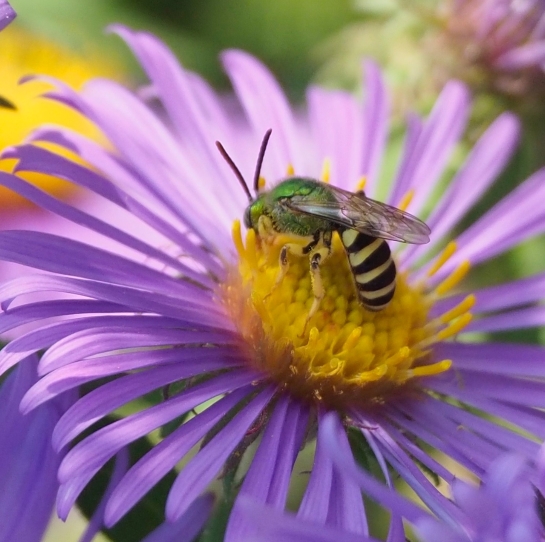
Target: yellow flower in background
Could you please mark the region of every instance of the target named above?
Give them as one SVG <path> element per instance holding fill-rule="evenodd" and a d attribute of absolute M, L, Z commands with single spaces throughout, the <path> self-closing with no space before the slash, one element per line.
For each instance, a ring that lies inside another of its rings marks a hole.
<path fill-rule="evenodd" d="M 39 37 L 12 24 L 0 34 L 0 148 L 4 148 L 20 143 L 38 126 L 45 124 L 61 125 L 93 138 L 99 138 L 99 133 L 89 120 L 70 109 L 55 101 L 37 98 L 52 88 L 45 80 L 34 80 L 20 85 L 20 79 L 31 74 L 53 76 L 76 88 L 81 88 L 87 79 L 102 74 L 111 77 L 114 67 L 100 61 L 95 51 L 89 54 L 73 52 L 44 38 Z M 22 176 L 54 195 L 68 197 L 74 193 L 74 187 L 57 178 L 43 174 L 22 174 Z M 30 205 L 22 197 L 4 188 L 0 188 L 0 208 L 16 208 Z M 13 160 L 0 160 L 0 171 L 11 171 L 13 167 Z"/>

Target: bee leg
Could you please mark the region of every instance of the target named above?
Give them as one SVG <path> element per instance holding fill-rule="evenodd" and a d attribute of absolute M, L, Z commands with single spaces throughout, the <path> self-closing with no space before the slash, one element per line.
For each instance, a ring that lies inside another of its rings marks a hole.
<path fill-rule="evenodd" d="M 269 217 L 263 215 L 258 219 L 257 231 L 257 235 L 258 239 L 262 242 L 262 247 L 267 257 L 268 256 L 271 244 L 275 236 L 275 232 L 273 227 L 272 222 Z"/>
<path fill-rule="evenodd" d="M 264 299 L 266 299 L 272 294 L 274 290 L 281 282 L 285 276 L 289 268 L 289 264 L 288 253 L 294 254 L 298 256 L 302 256 L 304 250 L 301 246 L 294 243 L 290 243 L 283 246 L 280 252 L 279 259 L 279 272 L 277 276 L 274 284 L 270 292 L 266 295 Z"/>
<path fill-rule="evenodd" d="M 288 254 L 292 254 L 299 257 L 309 254 L 314 250 L 320 240 L 320 232 L 317 232 L 314 236 L 312 241 L 308 245 L 304 246 L 296 243 L 287 243 L 281 248 L 279 256 L 279 268 L 280 270 L 271 291 L 264 299 L 270 296 L 276 287 L 278 286 L 285 276 L 289 268 L 289 263 Z"/>
<path fill-rule="evenodd" d="M 320 269 L 321 264 L 328 258 L 331 253 L 331 232 L 326 232 L 321 235 L 319 248 L 313 251 L 310 257 L 310 270 L 312 286 L 314 297 L 313 303 L 307 316 L 301 337 L 306 333 L 306 329 L 309 321 L 319 309 L 322 300 L 325 295 L 325 288 L 324 288 L 321 276 Z"/>

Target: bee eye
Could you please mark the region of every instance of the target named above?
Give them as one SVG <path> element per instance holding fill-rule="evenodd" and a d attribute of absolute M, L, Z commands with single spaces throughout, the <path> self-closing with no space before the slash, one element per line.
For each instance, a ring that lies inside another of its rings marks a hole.
<path fill-rule="evenodd" d="M 244 214 L 244 224 L 246 228 L 252 228 L 251 214 L 251 210 L 250 206 L 248 206 L 245 211 Z"/>

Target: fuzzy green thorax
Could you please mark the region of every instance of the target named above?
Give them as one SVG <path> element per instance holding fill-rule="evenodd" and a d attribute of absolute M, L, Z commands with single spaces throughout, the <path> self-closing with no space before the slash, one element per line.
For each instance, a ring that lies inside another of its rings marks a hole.
<path fill-rule="evenodd" d="M 288 207 L 289 200 L 296 196 L 312 202 L 335 201 L 335 196 L 326 184 L 312 179 L 299 177 L 290 177 L 277 185 L 269 191 L 261 193 L 247 208 L 244 217 L 245 226 L 253 228 L 256 232 L 260 216 L 266 216 L 271 220 L 274 230 L 278 232 L 304 236 L 314 235 L 318 231 L 330 231 L 333 225 L 330 221 L 307 214 L 296 212 Z"/>

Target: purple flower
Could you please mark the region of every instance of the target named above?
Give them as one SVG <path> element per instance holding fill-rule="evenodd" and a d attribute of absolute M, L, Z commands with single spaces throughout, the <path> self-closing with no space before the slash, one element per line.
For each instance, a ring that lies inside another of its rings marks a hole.
<path fill-rule="evenodd" d="M 7 0 L 0 0 L 0 31 L 4 28 L 16 17 L 16 13 L 10 5 Z"/>
<path fill-rule="evenodd" d="M 451 524 L 461 520 L 461 512 L 425 475 L 430 471 L 450 485 L 456 476 L 427 452 L 431 445 L 481 479 L 492 461 L 507 451 L 532 459 L 544 434 L 544 349 L 533 345 L 472 342 L 472 333 L 540 326 L 545 320 L 545 309 L 535 303 L 544 296 L 545 274 L 471 293 L 459 285 L 469 269 L 544 231 L 545 170 L 537 172 L 452 242 L 445 242 L 450 232 L 489 188 L 514 151 L 519 125 L 511 113 L 502 114 L 483 135 L 430 212 L 430 198 L 466 125 L 471 99 L 460 82 L 448 82 L 428 119 L 411 116 L 402 156 L 388 192 L 380 173 L 387 139 L 389 104 L 379 69 L 367 62 L 365 105 L 346 93 L 309 88 L 307 109 L 294 113 L 274 78 L 258 61 L 243 52 L 229 51 L 222 58 L 237 98 L 220 96 L 199 77 L 180 68 L 171 53 L 151 35 L 115 27 L 135 53 L 150 78 L 149 104 L 111 80 L 92 80 L 79 94 L 57 81 L 48 96 L 78 110 L 98 125 L 112 145 L 107 149 L 65 128 L 44 127 L 26 144 L 5 151 L 3 156 L 19 160 L 14 173 L 37 171 L 59 176 L 104 199 L 102 212 L 93 215 L 43 193 L 15 175 L 0 173 L 0 182 L 66 220 L 66 237 L 35 231 L 0 231 L 0 258 L 39 270 L 1 286 L 0 333 L 30 324 L 0 354 L 0 371 L 6 371 L 40 349 L 39 380 L 24 396 L 21 407 L 26 413 L 65 391 L 101 379 L 101 383 L 75 403 L 58 422 L 52 435 L 55 449 L 62 450 L 106 415 L 159 389 L 165 400 L 143 407 L 82 439 L 65 454 L 59 469 L 58 513 L 64 518 L 86 484 L 109 459 L 136 440 L 185 414 L 183 421 L 125 473 L 113 489 L 105 508 L 106 525 L 113 525 L 197 445 L 204 443 L 183 465 L 168 495 L 166 514 L 170 521 L 178 520 L 217 476 L 244 476 L 238 495 L 281 511 L 285 506 L 295 461 L 302 447 L 317 438 L 314 462 L 298 518 L 366 537 L 368 530 L 361 490 L 392 511 L 391 535 L 402 536 L 401 516 L 415 522 L 429 514 L 394 492 L 389 464 L 438 518 Z M 320 178 L 351 192 L 365 185 L 366 194 L 425 218 L 432 231 L 430 244 L 395 248 L 398 270 L 394 300 L 382 312 L 369 312 L 360 305 L 340 238 L 334 235 L 332 255 L 320 267 L 324 295 L 315 314 L 308 318 L 315 299 L 307 258 L 290 257 L 288 271 L 279 282 L 279 254 L 283 243 L 299 241 L 280 235 L 267 239 L 251 230 L 242 235 L 240 221 L 247 199 L 213 142 L 221 140 L 242 172 L 253 172 L 259 141 L 270 127 L 273 133 L 261 171 L 268 184 L 292 174 Z M 352 446 L 377 463 L 386 484 L 363 472 L 351 480 L 333 469 L 332 446 L 338 462 L 352 462 Z M 243 508 L 235 501 L 225 540 L 240 540 L 249 533 Z M 101 235 L 114 249 L 70 239 L 72 222 Z M 71 150 L 90 166 L 79 165 L 41 146 L 44 142 Z M 242 454 L 260 436 L 247 472 L 239 469 Z"/>
<path fill-rule="evenodd" d="M 460 51 L 459 62 L 472 62 L 496 73 L 493 84 L 500 90 L 512 95 L 517 95 L 534 91 L 531 87 L 537 83 L 543 86 L 543 73 L 545 69 L 545 5 L 542 0 L 452 0 L 443 7 L 444 22 L 446 34 Z"/>

